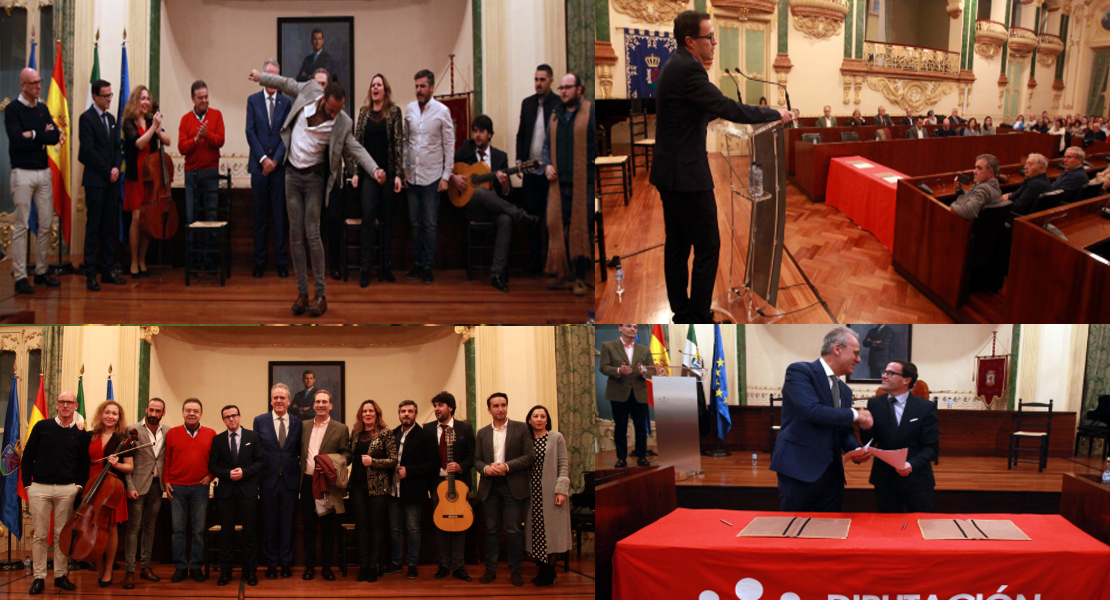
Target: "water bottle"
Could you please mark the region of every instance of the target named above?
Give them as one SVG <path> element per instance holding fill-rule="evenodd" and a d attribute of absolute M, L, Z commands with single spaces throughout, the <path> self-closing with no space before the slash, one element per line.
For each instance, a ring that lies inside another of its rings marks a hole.
<path fill-rule="evenodd" d="M 624 281 L 625 277 L 621 263 L 618 260 L 616 267 L 615 278 L 616 288 L 616 292 L 618 296 L 618 302 L 622 302 L 622 296 L 625 289 Z"/>
<path fill-rule="evenodd" d="M 953 399 L 949 398 L 947 400 L 947 409 L 952 409 L 952 400 Z"/>
<path fill-rule="evenodd" d="M 1105 486 L 1110 486 L 1110 459 L 1106 463 L 1106 467 L 1102 476 L 1102 484 Z"/>
<path fill-rule="evenodd" d="M 760 163 L 757 162 L 752 164 L 750 181 L 751 185 L 751 193 L 753 197 L 757 199 L 763 195 L 763 171 Z"/>
<path fill-rule="evenodd" d="M 32 575 L 33 569 L 33 565 L 32 560 L 29 556 L 25 555 L 25 558 L 23 562 L 24 566 L 24 573 L 26 577 Z"/>
<path fill-rule="evenodd" d="M 758 454 L 754 452 L 752 453 L 751 462 L 753 467 L 757 467 L 758 458 Z"/>

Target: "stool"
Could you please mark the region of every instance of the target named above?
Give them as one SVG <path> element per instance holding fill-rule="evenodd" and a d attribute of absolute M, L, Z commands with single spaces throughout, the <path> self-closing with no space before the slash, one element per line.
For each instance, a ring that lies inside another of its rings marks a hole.
<path fill-rule="evenodd" d="M 355 544 L 356 552 L 353 553 L 356 560 L 355 565 L 358 564 L 357 541 L 354 537 L 355 529 L 355 523 L 342 523 L 340 527 L 339 562 L 341 574 L 345 577 L 347 576 L 347 569 L 349 562 L 347 558 L 348 554 L 347 550 L 350 548 L 352 543 Z"/>
<path fill-rule="evenodd" d="M 1088 457 L 1092 455 L 1093 444 L 1096 439 L 1100 439 L 1103 441 L 1102 460 L 1107 460 L 1110 455 L 1110 428 L 1100 424 L 1096 425 L 1081 425 L 1077 428 L 1074 454 L 1078 455 L 1081 438 L 1088 438 Z"/>
<path fill-rule="evenodd" d="M 645 169 L 650 172 L 651 166 L 651 161 L 654 149 L 655 142 L 655 138 L 645 138 L 633 142 L 633 154 L 632 159 L 633 167 L 633 171 L 635 171 L 635 164 L 636 158 L 642 151 L 644 154 Z"/>
<path fill-rule="evenodd" d="M 603 196 L 607 193 L 616 193 L 616 189 L 623 193 L 624 205 L 628 206 L 632 190 L 632 181 L 629 157 L 625 155 L 617 155 L 613 156 L 598 156 L 595 160 L 597 188 L 598 194 Z"/>
<path fill-rule="evenodd" d="M 467 280 L 473 280 L 475 270 L 491 270 L 495 239 L 495 226 L 494 222 L 468 220 L 466 233 L 467 243 Z M 489 262 L 477 263 L 474 257 L 475 251 L 489 251 Z M 486 238 L 483 243 L 475 238 L 482 232 L 486 232 Z"/>
<path fill-rule="evenodd" d="M 361 269 L 360 257 L 361 247 L 361 238 L 362 218 L 348 217 L 344 223 L 344 254 L 341 262 L 342 280 L 347 282 L 349 274 L 350 267 Z M 380 222 L 375 222 L 372 226 L 374 230 L 374 245 L 372 249 L 372 254 L 378 256 L 379 260 L 371 260 L 371 270 L 380 268 L 380 235 L 381 229 Z M 354 260 L 350 257 L 354 250 Z M 352 241 L 352 232 L 354 235 Z"/>
<path fill-rule="evenodd" d="M 603 219 L 601 196 L 595 196 L 595 230 L 594 235 L 598 248 L 599 263 L 601 272 L 600 280 L 604 283 L 607 279 L 606 254 L 605 249 Z"/>
<path fill-rule="evenodd" d="M 225 286 L 225 280 L 231 276 L 231 247 L 230 232 L 231 228 L 232 178 L 230 168 L 223 174 L 212 174 L 198 175 L 194 180 L 194 195 L 199 204 L 205 194 L 214 194 L 217 199 L 215 210 L 216 218 L 211 221 L 199 220 L 187 224 L 185 262 L 185 286 L 190 286 L 190 277 L 204 273 L 210 273 L 218 275 L 221 287 Z M 205 184 L 215 179 L 216 189 L 207 191 Z M 219 185 L 221 182 L 226 185 L 222 189 Z"/>
<path fill-rule="evenodd" d="M 204 571 L 205 577 L 209 577 L 210 563 L 214 562 L 219 563 L 219 548 L 218 544 L 221 527 L 220 525 L 212 525 L 206 532 L 204 558 Z M 235 525 L 235 532 L 241 536 L 242 529 L 242 525 Z M 236 550 L 240 549 L 240 545 L 236 544 Z"/>

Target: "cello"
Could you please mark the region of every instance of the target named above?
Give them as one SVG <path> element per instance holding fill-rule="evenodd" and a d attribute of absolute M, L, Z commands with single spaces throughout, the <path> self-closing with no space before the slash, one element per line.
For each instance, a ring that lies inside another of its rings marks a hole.
<path fill-rule="evenodd" d="M 126 497 L 126 488 L 118 477 L 106 477 L 111 469 L 106 466 L 95 480 L 90 479 L 84 489 L 84 498 L 62 528 L 59 548 L 72 559 L 79 561 L 104 554 L 108 540 L 108 527 L 115 527 L 116 523 L 110 521 L 111 513 Z M 109 456 L 120 456 L 138 449 L 132 446 L 139 436 L 137 430 L 131 429 L 127 437 L 120 441 L 115 452 Z"/>
<path fill-rule="evenodd" d="M 159 152 L 151 154 L 140 168 L 143 169 L 145 192 L 140 211 L 140 231 L 152 239 L 164 240 L 172 238 L 180 225 L 177 209 L 170 192 L 174 170 L 172 158 L 166 155 L 164 144 L 159 143 Z M 153 103 L 151 111 L 158 112 L 158 103 Z"/>

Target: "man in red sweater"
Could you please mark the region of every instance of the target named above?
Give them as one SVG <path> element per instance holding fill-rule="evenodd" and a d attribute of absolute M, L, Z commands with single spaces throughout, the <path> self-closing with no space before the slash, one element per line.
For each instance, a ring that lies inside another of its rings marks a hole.
<path fill-rule="evenodd" d="M 184 157 L 186 208 L 187 224 L 199 220 L 216 220 L 216 196 L 217 180 L 214 178 L 203 182 L 204 195 L 201 206 L 195 210 L 193 187 L 196 177 L 218 174 L 220 151 L 225 142 L 225 131 L 222 115 L 218 110 L 209 108 L 209 99 L 207 85 L 203 80 L 197 80 L 192 84 L 191 89 L 194 110 L 184 115 L 180 122 L 178 140 L 178 150 Z"/>
<path fill-rule="evenodd" d="M 214 430 L 200 425 L 203 406 L 197 398 L 188 398 L 183 405 L 184 425 L 172 428 L 166 433 L 163 471 L 167 495 L 171 501 L 172 517 L 172 549 L 175 571 L 171 579 L 174 583 L 181 582 L 189 574 L 195 582 L 203 582 L 205 578 L 202 568 L 204 553 L 206 510 L 209 498 L 209 485 L 213 478 L 208 469 L 212 441 L 216 434 Z M 186 555 L 186 525 L 187 513 L 191 521 L 191 551 Z"/>

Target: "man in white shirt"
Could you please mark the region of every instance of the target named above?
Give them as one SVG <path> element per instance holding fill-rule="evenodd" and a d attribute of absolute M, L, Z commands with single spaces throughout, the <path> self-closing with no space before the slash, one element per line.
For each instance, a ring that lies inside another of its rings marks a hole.
<path fill-rule="evenodd" d="M 535 94 L 526 98 L 522 102 L 516 141 L 516 161 L 518 165 L 530 159 L 542 161 L 543 149 L 552 112 L 559 103 L 559 97 L 551 92 L 553 77 L 553 70 L 548 64 L 541 64 L 536 69 L 534 77 Z M 522 188 L 524 199 L 524 208 L 530 214 L 542 217 L 546 215 L 548 194 L 550 183 L 545 176 L 542 165 L 531 172 L 522 173 Z M 539 274 L 543 272 L 543 227 L 528 229 L 529 255 L 528 274 Z"/>
<path fill-rule="evenodd" d="M 409 211 L 413 234 L 414 264 L 405 279 L 422 279 L 425 286 L 434 282 L 432 270 L 434 262 L 440 194 L 446 191 L 453 167 L 452 158 L 454 153 L 455 137 L 454 125 L 448 108 L 433 98 L 434 86 L 434 73 L 425 69 L 417 72 L 414 78 L 417 99 L 408 105 L 405 116 L 405 133 L 404 170 L 407 175 Z"/>
<path fill-rule="evenodd" d="M 407 578 L 414 579 L 418 576 L 417 565 L 419 559 L 421 539 L 421 517 L 423 507 L 427 501 L 429 484 L 438 472 L 439 464 L 434 423 L 423 429 L 416 421 L 418 409 L 414 400 L 404 400 L 399 405 L 399 426 L 394 429 L 394 436 L 397 441 L 397 467 L 389 499 L 389 508 L 391 535 L 391 562 L 385 569 L 385 574 L 401 571 L 403 543 L 407 535 Z"/>
<path fill-rule="evenodd" d="M 134 589 L 135 560 L 139 542 L 139 532 L 142 531 L 141 567 L 140 578 L 156 583 L 160 579 L 150 568 L 155 529 L 163 495 L 162 475 L 164 461 L 165 435 L 169 427 L 160 423 L 165 411 L 165 403 L 159 398 L 151 398 L 148 402 L 144 420 L 133 425 L 128 429 L 139 431 L 139 445 L 154 444 L 133 454 L 135 467 L 126 477 L 128 520 L 124 549 L 125 569 L 124 589 Z"/>

